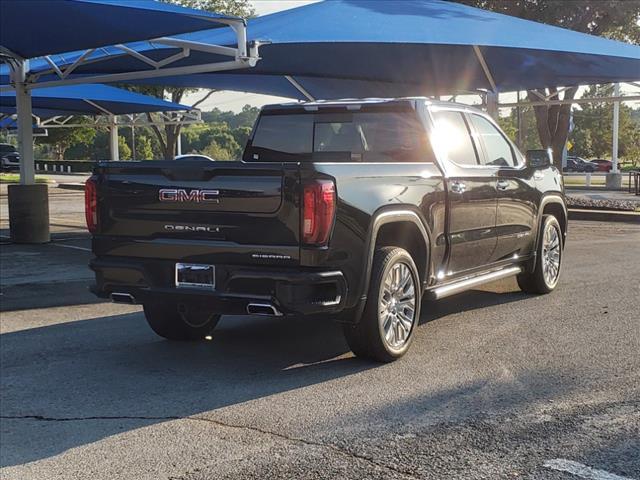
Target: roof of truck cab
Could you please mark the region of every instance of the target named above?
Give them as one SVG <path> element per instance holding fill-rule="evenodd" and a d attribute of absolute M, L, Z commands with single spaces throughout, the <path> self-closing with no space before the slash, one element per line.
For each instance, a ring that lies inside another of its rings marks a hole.
<path fill-rule="evenodd" d="M 469 105 L 455 102 L 435 100 L 427 97 L 419 97 L 385 98 L 344 99 L 330 100 L 321 100 L 305 102 L 290 102 L 266 105 L 263 107 L 263 111 L 287 109 L 313 108 L 349 106 L 360 105 L 408 104 L 414 105 L 418 101 L 424 101 L 428 106 L 445 107 L 462 109 L 479 110 Z"/>

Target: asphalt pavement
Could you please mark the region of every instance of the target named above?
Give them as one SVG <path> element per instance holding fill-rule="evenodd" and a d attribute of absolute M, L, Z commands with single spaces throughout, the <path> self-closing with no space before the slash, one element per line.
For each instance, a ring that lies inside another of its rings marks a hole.
<path fill-rule="evenodd" d="M 82 229 L 82 192 L 52 192 L 53 243 L 41 247 L 1 244 L 0 297 L 0 477 L 4 479 L 318 479 L 601 479 L 640 478 L 640 225 L 571 221 L 562 281 L 555 293 L 539 297 L 522 294 L 511 279 L 434 303 L 426 303 L 411 351 L 400 361 L 385 366 L 356 359 L 348 350 L 339 327 L 329 319 L 276 319 L 225 316 L 209 341 L 176 344 L 157 338 L 147 326 L 139 307 L 104 303 L 87 294 L 89 239 Z M 6 228 L 4 199 L 0 198 L 0 228 Z"/>

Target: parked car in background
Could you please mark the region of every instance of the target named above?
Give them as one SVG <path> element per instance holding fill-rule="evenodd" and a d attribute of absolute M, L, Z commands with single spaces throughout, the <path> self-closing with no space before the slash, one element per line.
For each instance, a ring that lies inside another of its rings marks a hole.
<path fill-rule="evenodd" d="M 200 160 L 215 161 L 215 160 L 207 156 L 200 154 L 182 154 L 184 155 L 179 155 L 174 158 L 174 160 Z"/>
<path fill-rule="evenodd" d="M 562 168 L 564 172 L 581 172 L 590 173 L 594 172 L 598 170 L 598 165 L 592 163 L 587 161 L 580 157 L 568 156 L 567 161 L 566 167 Z"/>
<path fill-rule="evenodd" d="M 612 162 L 608 160 L 602 159 L 594 159 L 589 161 L 592 162 L 590 163 L 596 164 L 598 168 L 597 171 L 606 172 L 610 172 L 612 169 Z"/>
<path fill-rule="evenodd" d="M 19 170 L 20 166 L 20 156 L 15 146 L 10 144 L 6 144 L 2 143 L 0 146 L 0 170 L 4 171 L 15 170 Z"/>

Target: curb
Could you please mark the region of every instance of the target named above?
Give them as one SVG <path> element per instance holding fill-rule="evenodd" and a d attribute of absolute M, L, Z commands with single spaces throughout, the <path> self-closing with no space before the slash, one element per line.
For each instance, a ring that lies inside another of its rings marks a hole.
<path fill-rule="evenodd" d="M 62 189 L 75 190 L 84 191 L 85 185 L 82 183 L 59 183 L 56 187 Z"/>
<path fill-rule="evenodd" d="M 628 192 L 628 187 L 612 188 L 608 188 L 603 185 L 592 185 L 588 187 L 584 185 L 565 185 L 565 193 L 570 195 L 572 190 L 577 192 L 586 191 L 591 191 L 614 192 Z"/>
<path fill-rule="evenodd" d="M 610 222 L 619 222 L 640 224 L 640 213 L 635 212 L 623 211 L 599 210 L 577 209 L 568 209 L 568 214 L 569 220 L 593 221 Z"/>

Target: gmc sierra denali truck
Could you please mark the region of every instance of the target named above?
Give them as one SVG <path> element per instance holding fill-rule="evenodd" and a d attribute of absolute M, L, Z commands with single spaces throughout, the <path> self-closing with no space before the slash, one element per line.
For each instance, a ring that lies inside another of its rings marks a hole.
<path fill-rule="evenodd" d="M 86 216 L 95 256 L 90 265 L 97 277 L 92 292 L 116 302 L 140 303 L 153 331 L 170 340 L 199 339 L 209 334 L 222 315 L 322 315 L 343 323 L 346 340 L 355 354 L 380 361 L 391 361 L 402 356 L 409 347 L 419 319 L 422 298 L 439 299 L 493 280 L 515 275 L 522 291 L 538 294 L 550 293 L 558 284 L 568 223 L 561 176 L 545 151 L 530 151 L 526 159 L 490 117 L 468 106 L 414 98 L 284 104 L 265 107 L 259 116 L 240 162 L 197 160 L 99 163 L 86 185 Z"/>

